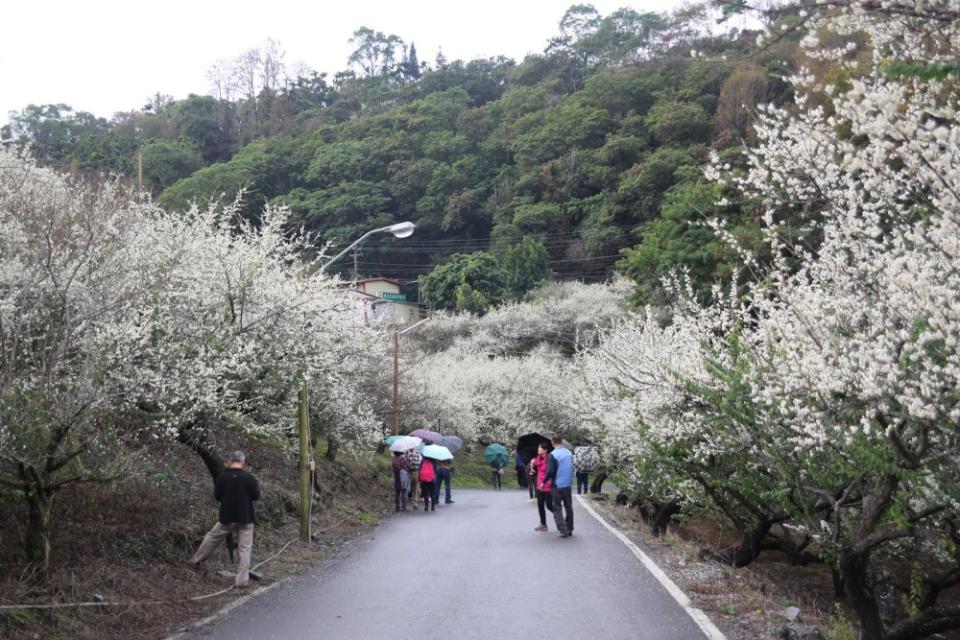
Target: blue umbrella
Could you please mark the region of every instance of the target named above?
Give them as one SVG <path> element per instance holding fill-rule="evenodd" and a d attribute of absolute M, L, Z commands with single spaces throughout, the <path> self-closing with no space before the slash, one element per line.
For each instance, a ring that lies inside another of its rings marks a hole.
<path fill-rule="evenodd" d="M 423 449 L 422 454 L 424 457 L 440 461 L 449 460 L 453 459 L 453 454 L 445 447 L 438 445 L 428 445 Z"/>
<path fill-rule="evenodd" d="M 384 440 L 384 444 L 388 446 L 393 444 L 395 441 L 404 436 L 396 435 L 392 435 L 390 436 Z"/>

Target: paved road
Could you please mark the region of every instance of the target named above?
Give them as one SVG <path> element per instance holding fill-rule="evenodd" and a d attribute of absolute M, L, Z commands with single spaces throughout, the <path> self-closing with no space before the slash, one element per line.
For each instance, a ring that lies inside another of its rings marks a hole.
<path fill-rule="evenodd" d="M 376 528 L 336 560 L 251 599 L 214 622 L 187 635 L 190 640 L 356 639 L 437 637 L 452 640 L 531 639 L 553 637 L 563 640 L 701 640 L 705 637 L 694 622 L 621 542 L 574 501 L 575 535 L 561 540 L 549 519 L 550 533 L 532 531 L 538 523 L 535 504 L 527 502 L 525 491 L 456 490 L 454 505 L 438 505 L 436 512 L 399 514 Z"/>

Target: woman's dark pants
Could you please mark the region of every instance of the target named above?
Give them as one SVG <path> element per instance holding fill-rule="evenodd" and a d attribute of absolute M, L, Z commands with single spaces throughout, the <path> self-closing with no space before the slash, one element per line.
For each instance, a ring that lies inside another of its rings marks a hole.
<path fill-rule="evenodd" d="M 537 506 L 541 525 L 547 526 L 546 519 L 546 510 L 553 512 L 554 510 L 552 493 L 548 491 L 537 491 Z"/>

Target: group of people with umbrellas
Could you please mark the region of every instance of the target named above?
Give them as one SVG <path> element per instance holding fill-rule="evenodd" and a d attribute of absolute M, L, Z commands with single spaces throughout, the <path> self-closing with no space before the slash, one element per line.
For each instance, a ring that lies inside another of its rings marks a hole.
<path fill-rule="evenodd" d="M 522 488 L 527 482 L 534 489 L 530 495 L 537 503 L 540 521 L 537 531 L 547 531 L 546 511 L 553 511 L 559 535 L 569 537 L 573 533 L 572 494 L 573 475 L 576 475 L 577 493 L 587 493 L 589 489 L 589 473 L 598 468 L 601 462 L 599 448 L 590 446 L 573 447 L 559 435 L 549 439 L 539 434 L 529 434 L 518 441 L 516 455 L 518 482 Z M 424 511 L 434 511 L 439 500 L 441 487 L 445 484 L 445 504 L 451 504 L 451 462 L 464 443 L 457 436 L 448 436 L 426 429 L 417 429 L 406 435 L 389 436 L 385 441 L 393 455 L 393 469 L 395 484 L 395 510 L 399 512 L 407 511 L 409 505 L 418 510 L 418 493 L 424 504 Z M 496 490 L 501 490 L 503 473 L 511 455 L 506 446 L 494 442 L 484 449 L 484 460 L 491 469 L 491 483 Z"/>
<path fill-rule="evenodd" d="M 463 442 L 458 436 L 448 436 L 426 429 L 417 429 L 406 435 L 389 436 L 385 441 L 393 455 L 393 465 L 395 496 L 395 512 L 407 511 L 408 506 L 418 510 L 418 488 L 424 503 L 424 511 L 434 511 L 439 500 L 441 485 L 445 484 L 445 504 L 454 504 L 451 495 L 451 463 L 455 453 L 463 446 Z"/>

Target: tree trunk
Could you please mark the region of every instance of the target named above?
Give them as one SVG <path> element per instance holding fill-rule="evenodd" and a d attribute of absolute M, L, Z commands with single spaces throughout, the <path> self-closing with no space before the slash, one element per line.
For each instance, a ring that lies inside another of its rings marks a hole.
<path fill-rule="evenodd" d="M 215 452 L 207 443 L 204 437 L 198 434 L 197 430 L 188 427 L 180 430 L 178 433 L 178 440 L 189 447 L 200 456 L 208 470 L 214 480 L 224 471 L 225 467 L 222 457 Z"/>
<path fill-rule="evenodd" d="M 338 449 L 338 443 L 334 436 L 327 436 L 327 449 L 325 457 L 329 462 L 335 462 Z"/>
<path fill-rule="evenodd" d="M 595 476 L 590 488 L 590 493 L 600 493 L 602 490 L 602 486 L 608 475 L 606 472 L 600 471 Z"/>
<path fill-rule="evenodd" d="M 665 533 L 668 525 L 672 519 L 672 516 L 680 512 L 681 508 L 681 502 L 677 499 L 673 499 L 663 505 L 658 505 L 656 512 L 650 522 L 651 529 L 654 535 L 658 537 Z"/>
<path fill-rule="evenodd" d="M 916 616 L 898 623 L 888 630 L 885 640 L 917 640 L 952 631 L 960 628 L 960 607 L 954 606 L 952 607 L 937 607 L 921 611 Z"/>
<path fill-rule="evenodd" d="M 785 539 L 780 542 L 775 542 L 763 545 L 765 550 L 775 550 L 784 553 L 789 563 L 795 566 L 806 566 L 812 564 L 825 562 L 820 556 L 806 551 L 809 541 L 805 541 L 800 544 L 796 544 L 791 540 Z"/>
<path fill-rule="evenodd" d="M 880 640 L 883 636 L 883 626 L 878 605 L 869 586 L 868 571 L 868 552 L 860 552 L 846 547 L 840 554 L 839 563 L 849 604 L 858 619 L 861 629 L 861 639 L 866 640 Z"/>
<path fill-rule="evenodd" d="M 32 487 L 27 490 L 28 516 L 28 524 L 24 542 L 25 550 L 28 562 L 35 568 L 37 578 L 41 581 L 47 581 L 50 564 L 50 518 L 53 500 L 53 495 L 42 488 Z"/>
<path fill-rule="evenodd" d="M 846 599 L 846 594 L 843 576 L 839 570 L 835 566 L 831 565 L 831 574 L 834 593 L 834 598 L 838 600 L 842 600 Z"/>
<path fill-rule="evenodd" d="M 739 568 L 749 565 L 765 548 L 763 543 L 773 524 L 766 518 L 755 523 L 751 529 L 743 532 L 741 542 L 734 550 L 720 554 L 720 558 L 725 562 Z"/>

